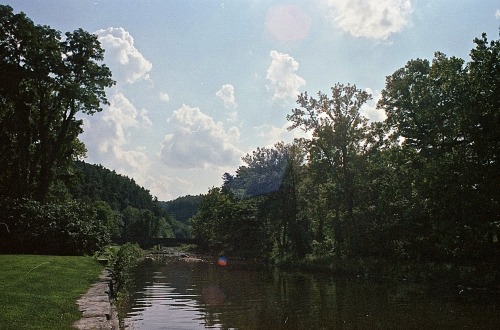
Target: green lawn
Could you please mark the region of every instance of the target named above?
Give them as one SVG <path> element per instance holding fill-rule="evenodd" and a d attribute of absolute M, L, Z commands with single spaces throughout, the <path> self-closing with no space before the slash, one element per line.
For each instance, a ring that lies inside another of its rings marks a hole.
<path fill-rule="evenodd" d="M 102 268 L 92 257 L 58 256 L 8 255 L 0 255 L 0 329 L 70 329 L 75 321 L 79 319 L 81 314 L 78 310 L 76 302 L 80 295 L 86 292 L 90 285 L 97 280 Z"/>

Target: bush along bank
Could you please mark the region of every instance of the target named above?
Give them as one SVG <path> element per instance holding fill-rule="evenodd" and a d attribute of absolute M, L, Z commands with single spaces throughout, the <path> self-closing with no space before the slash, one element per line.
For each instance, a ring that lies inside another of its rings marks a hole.
<path fill-rule="evenodd" d="M 129 287 L 131 283 L 131 272 L 143 258 L 144 254 L 143 250 L 137 244 L 127 243 L 120 246 L 108 246 L 100 253 L 95 256 L 100 262 L 105 262 L 110 275 L 110 294 L 115 303 L 121 321 L 123 316 L 121 312 L 128 303 L 130 294 L 129 291 Z"/>
<path fill-rule="evenodd" d="M 16 199 L 0 198 L 0 208 L 2 212 L 0 219 L 1 224 L 0 237 L 0 252 L 5 253 L 62 255 L 75 255 L 90 254 L 110 243 L 110 237 L 106 227 L 97 217 L 94 208 L 89 204 L 79 201 L 73 200 L 56 203 L 43 203 L 28 199 Z"/>

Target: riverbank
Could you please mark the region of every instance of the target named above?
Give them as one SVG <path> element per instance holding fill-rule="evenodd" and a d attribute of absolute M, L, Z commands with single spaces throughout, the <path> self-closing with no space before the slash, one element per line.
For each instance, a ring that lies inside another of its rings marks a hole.
<path fill-rule="evenodd" d="M 81 319 L 74 323 L 74 327 L 81 330 L 92 330 L 96 329 L 119 330 L 119 320 L 117 311 L 110 298 L 110 274 L 108 270 L 104 270 L 101 274 L 98 281 L 92 285 L 88 291 L 78 299 L 77 303 L 82 314 Z"/>
<path fill-rule="evenodd" d="M 80 319 L 82 314 L 79 310 L 76 301 L 98 280 L 103 268 L 92 257 L 69 256 L 15 255 L 0 255 L 0 311 L 0 329 L 71 329 L 74 323 Z"/>

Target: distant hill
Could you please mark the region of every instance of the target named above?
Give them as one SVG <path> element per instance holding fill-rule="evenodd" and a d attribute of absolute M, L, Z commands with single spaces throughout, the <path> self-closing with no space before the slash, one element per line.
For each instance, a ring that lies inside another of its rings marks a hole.
<path fill-rule="evenodd" d="M 78 160 L 75 164 L 75 177 L 69 191 L 73 198 L 91 203 L 97 207 L 97 212 L 105 223 L 113 222 L 113 231 L 112 235 L 113 241 L 120 243 L 129 242 L 145 244 L 157 238 L 173 237 L 176 232 L 182 232 L 183 227 L 178 225 L 169 215 L 157 199 L 151 195 L 148 190 L 140 186 L 132 179 L 110 170 L 100 165 L 89 164 Z"/>
<path fill-rule="evenodd" d="M 174 232 L 176 237 L 191 237 L 191 230 L 189 222 L 189 219 L 197 213 L 200 207 L 203 195 L 199 195 L 195 196 L 188 195 L 186 196 L 180 197 L 174 200 L 165 202 L 160 202 L 165 211 L 174 219 Z"/>
<path fill-rule="evenodd" d="M 107 202 L 114 210 L 122 211 L 129 206 L 140 209 L 148 209 L 152 211 L 157 215 L 163 215 L 158 207 L 156 199 L 152 196 L 148 190 L 140 186 L 132 179 L 108 169 L 100 165 L 89 164 L 78 160 L 75 164 L 77 171 L 78 180 L 71 188 L 71 193 L 75 199 L 89 199 L 93 201 L 99 200 Z"/>

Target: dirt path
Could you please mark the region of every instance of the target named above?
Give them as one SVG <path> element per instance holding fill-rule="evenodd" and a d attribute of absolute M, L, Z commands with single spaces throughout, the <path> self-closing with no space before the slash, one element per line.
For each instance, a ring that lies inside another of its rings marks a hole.
<path fill-rule="evenodd" d="M 115 307 L 111 302 L 108 294 L 109 290 L 109 284 L 110 279 L 108 271 L 104 270 L 100 276 L 98 282 L 94 283 L 88 291 L 77 302 L 79 309 L 82 313 L 82 318 L 74 324 L 75 328 L 83 330 L 106 329 L 119 329 L 119 319 Z"/>

